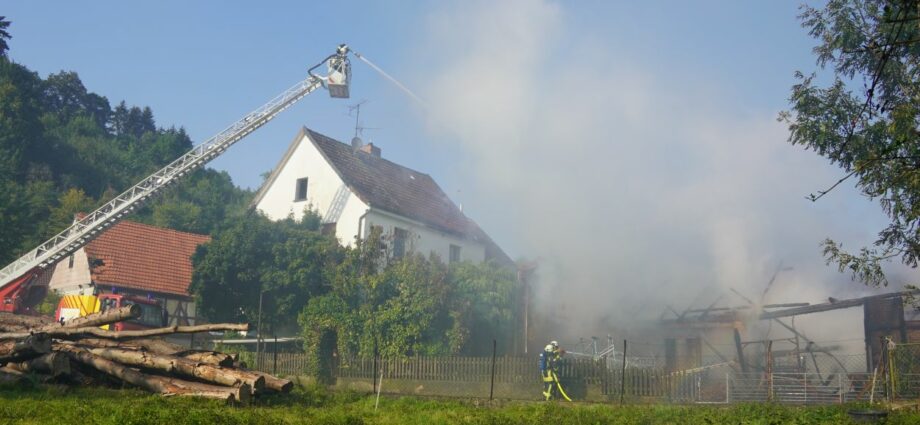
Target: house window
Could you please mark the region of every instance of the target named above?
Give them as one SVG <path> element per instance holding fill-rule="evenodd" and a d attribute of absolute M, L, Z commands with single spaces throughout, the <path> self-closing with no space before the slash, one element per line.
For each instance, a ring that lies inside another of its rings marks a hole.
<path fill-rule="evenodd" d="M 461 247 L 456 245 L 451 244 L 449 248 L 449 262 L 452 263 L 459 262 L 461 257 Z"/>
<path fill-rule="evenodd" d="M 406 241 L 408 237 L 408 232 L 404 229 L 396 227 L 394 229 L 393 250 L 393 254 L 394 258 L 401 258 L 405 256 L 406 252 Z"/>
<path fill-rule="evenodd" d="M 378 248 L 380 251 L 385 253 L 387 249 L 387 244 L 385 238 L 383 234 L 383 227 L 379 225 L 370 225 L 370 234 L 368 235 L 368 239 L 376 235 L 378 243 Z"/>
<path fill-rule="evenodd" d="M 74 256 L 72 253 L 69 257 L 68 264 L 68 268 L 72 269 L 74 265 Z"/>
<path fill-rule="evenodd" d="M 308 178 L 299 178 L 296 182 L 295 201 L 303 201 L 307 199 L 307 194 Z"/>

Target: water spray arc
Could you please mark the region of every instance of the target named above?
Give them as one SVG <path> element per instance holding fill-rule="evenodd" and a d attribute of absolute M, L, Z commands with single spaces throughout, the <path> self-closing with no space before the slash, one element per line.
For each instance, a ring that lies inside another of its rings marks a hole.
<path fill-rule="evenodd" d="M 382 76 L 391 82 L 399 88 L 411 98 L 414 100 L 425 109 L 428 110 L 428 104 L 403 84 L 387 73 L 364 56 L 352 49 L 351 52 L 358 58 L 364 62 Z"/>

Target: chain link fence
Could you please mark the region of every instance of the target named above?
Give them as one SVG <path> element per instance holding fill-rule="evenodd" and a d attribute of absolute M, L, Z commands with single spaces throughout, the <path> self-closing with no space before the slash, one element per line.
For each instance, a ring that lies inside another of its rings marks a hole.
<path fill-rule="evenodd" d="M 890 374 L 890 383 L 893 390 L 893 397 L 901 399 L 916 398 L 920 397 L 920 344 L 914 343 L 899 344 L 889 350 Z"/>

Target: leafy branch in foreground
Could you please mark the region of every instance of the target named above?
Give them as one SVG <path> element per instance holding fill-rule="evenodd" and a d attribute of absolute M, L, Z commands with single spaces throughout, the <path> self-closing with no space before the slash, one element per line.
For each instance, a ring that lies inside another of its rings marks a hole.
<path fill-rule="evenodd" d="M 909 267 L 916 267 L 920 254 L 920 115 L 920 29 L 916 24 L 920 11 L 914 1 L 876 0 L 831 0 L 821 9 L 804 6 L 800 17 L 802 24 L 819 43 L 814 49 L 818 66 L 833 70 L 833 79 L 825 85 L 819 84 L 816 74 L 795 73 L 799 82 L 792 87 L 791 110 L 780 114 L 779 119 L 789 125 L 790 133 L 789 142 L 816 152 L 844 170 L 845 174 L 831 186 L 806 197 L 815 202 L 849 179 L 857 179 L 856 187 L 869 199 L 878 200 L 890 223 L 878 236 L 872 247 L 863 248 L 857 253 L 847 253 L 840 244 L 828 239 L 822 245 L 828 264 L 835 263 L 841 272 L 849 271 L 853 277 L 870 286 L 884 286 L 889 283 L 883 268 L 884 263 L 897 259 Z"/>

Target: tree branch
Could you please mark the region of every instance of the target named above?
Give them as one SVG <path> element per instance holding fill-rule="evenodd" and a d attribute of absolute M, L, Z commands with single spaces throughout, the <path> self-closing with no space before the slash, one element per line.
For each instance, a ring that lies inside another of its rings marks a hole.
<path fill-rule="evenodd" d="M 818 191 L 817 195 L 813 193 L 805 197 L 807 199 L 813 202 L 815 202 L 833 190 L 842 183 L 854 175 L 858 172 L 858 170 L 854 170 L 849 173 L 840 179 L 828 188 L 822 191 Z"/>

